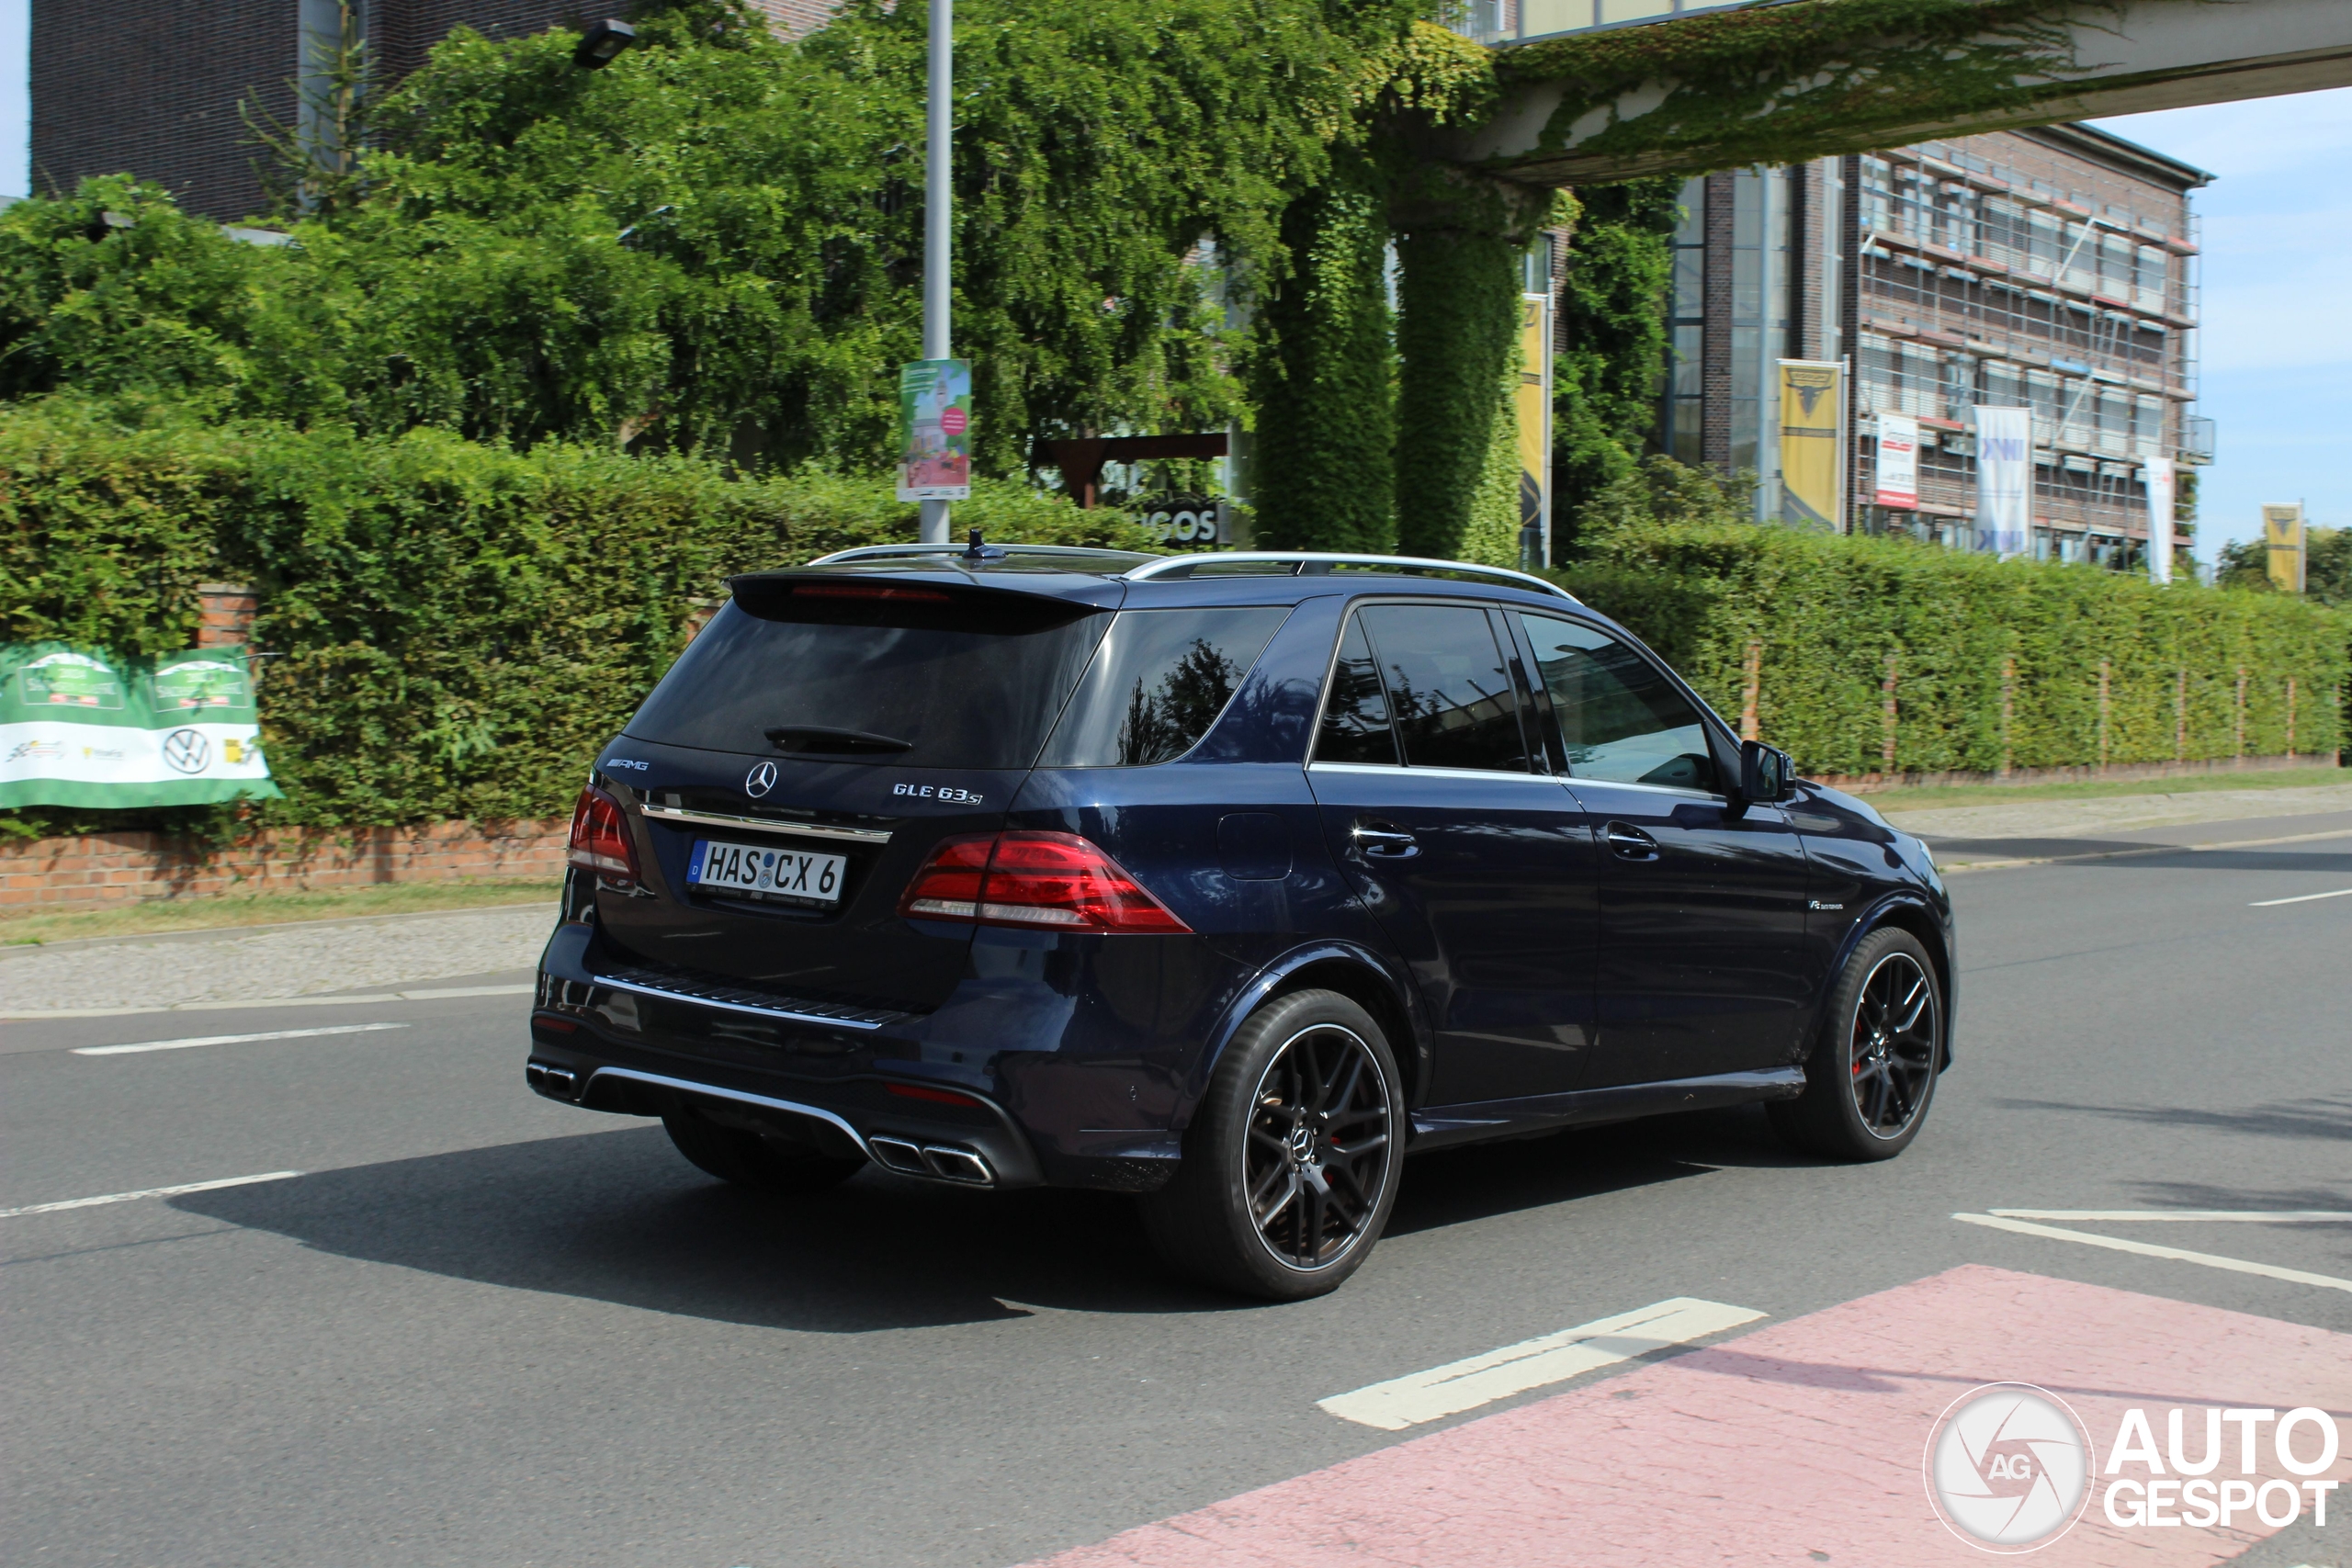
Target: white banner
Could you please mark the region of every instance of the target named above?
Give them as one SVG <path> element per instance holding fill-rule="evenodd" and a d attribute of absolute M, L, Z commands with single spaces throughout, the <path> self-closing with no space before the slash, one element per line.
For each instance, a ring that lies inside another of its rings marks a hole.
<path fill-rule="evenodd" d="M 2146 491 L 2149 536 L 2147 560 L 2150 581 L 2161 584 L 2171 581 L 2173 564 L 2175 494 L 2175 469 L 2172 458 L 2150 457 L 2143 461 L 2143 477 Z"/>
<path fill-rule="evenodd" d="M 2028 408 L 1974 406 L 1978 498 L 1975 548 L 2007 557 L 2024 553 L 2030 547 L 2033 475 L 2030 412 Z"/>
<path fill-rule="evenodd" d="M 1912 417 L 1883 413 L 1877 416 L 1878 434 L 1874 502 L 1881 506 L 1916 510 L 1917 503 L 1917 423 Z"/>
<path fill-rule="evenodd" d="M 258 727 L 251 723 L 194 723 L 167 730 L 83 724 L 62 716 L 55 720 L 0 724 L 0 785 L 39 780 L 90 785 L 153 785 L 192 780 L 266 781 L 271 777 L 261 749 Z"/>

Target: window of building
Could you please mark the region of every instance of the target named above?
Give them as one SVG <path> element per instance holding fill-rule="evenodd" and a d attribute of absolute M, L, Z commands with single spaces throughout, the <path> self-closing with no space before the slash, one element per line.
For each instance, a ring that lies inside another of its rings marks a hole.
<path fill-rule="evenodd" d="M 2098 292 L 2109 298 L 2129 301 L 2135 294 L 2137 266 L 2136 247 L 2129 238 L 2110 231 L 2101 233 L 2098 243 Z"/>
<path fill-rule="evenodd" d="M 2163 312 L 2168 310 L 2168 253 L 2157 246 L 2140 246 L 2137 250 L 2134 302 L 2140 310 L 2154 312 Z"/>
<path fill-rule="evenodd" d="M 1686 181 L 1680 197 L 1680 219 L 1671 241 L 1672 294 L 1670 304 L 1669 365 L 1660 422 L 1659 445 L 1670 457 L 1691 466 L 1702 461 L 1702 339 L 1705 183 L 1702 177 Z"/>
<path fill-rule="evenodd" d="M 2164 456 L 2167 446 L 2165 436 L 2166 404 L 2165 399 L 2143 394 L 2136 399 L 2134 412 L 2134 446 L 2140 456 L 2146 457 Z"/>
<path fill-rule="evenodd" d="M 2063 254 L 2063 233 L 2061 226 L 2054 215 L 2039 209 L 2028 213 L 2028 270 L 2033 274 L 2045 277 L 2054 277 Z"/>

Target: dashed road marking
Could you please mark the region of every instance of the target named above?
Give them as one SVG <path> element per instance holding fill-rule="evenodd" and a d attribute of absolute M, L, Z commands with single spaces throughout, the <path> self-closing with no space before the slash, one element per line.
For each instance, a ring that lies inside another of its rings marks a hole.
<path fill-rule="evenodd" d="M 2051 1226 L 1994 1214 L 1955 1213 L 1951 1218 L 1963 1223 L 2031 1235 L 2070 1241 L 2132 1254 L 2199 1264 L 2215 1269 L 2352 1292 L 2351 1280 L 2211 1254 Z"/>
<path fill-rule="evenodd" d="M 1585 1372 L 1761 1319 L 1761 1312 L 1693 1298 L 1673 1298 L 1635 1311 L 1606 1318 L 1318 1401 L 1318 1406 L 1340 1417 L 1385 1430 L 1401 1430 L 1571 1378 Z"/>
<path fill-rule="evenodd" d="M 167 1197 L 294 1178 L 305 1174 L 298 1170 L 282 1170 L 198 1182 L 120 1192 L 0 1210 L 0 1220 L 161 1197 Z"/>
<path fill-rule="evenodd" d="M 2336 897 L 2352 896 L 2352 888 L 2253 902 L 2248 908 L 2267 908 Z"/>
<path fill-rule="evenodd" d="M 224 1044 L 376 1032 L 412 1027 L 404 1022 L 376 1022 L 368 1023 L 202 1037 L 196 1037 L 113 1045 L 74 1048 L 70 1054 L 90 1056 L 101 1056 L 167 1051 Z"/>
<path fill-rule="evenodd" d="M 0 1021 L 30 1021 L 124 1016 L 186 1010 L 263 1010 L 295 1007 L 388 1004 L 400 1002 L 530 995 L 537 988 L 531 983 L 425 988 L 365 994 L 244 998 L 195 1001 L 162 1006 L 50 1010 L 0 1012 Z"/>
<path fill-rule="evenodd" d="M 2066 1220 L 2090 1222 L 2124 1222 L 2324 1223 L 2352 1223 L 2352 1211 L 2048 1210 L 1996 1208 L 1986 1212 L 1999 1217 L 2030 1220 Z"/>

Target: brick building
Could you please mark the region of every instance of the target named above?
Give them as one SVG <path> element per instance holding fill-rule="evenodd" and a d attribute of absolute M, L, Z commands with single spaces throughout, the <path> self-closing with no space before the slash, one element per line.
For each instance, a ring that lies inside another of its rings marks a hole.
<path fill-rule="evenodd" d="M 38 193 L 71 189 L 86 175 L 130 172 L 167 186 L 187 209 L 230 222 L 259 213 L 266 200 L 252 166 L 256 154 L 239 106 L 249 98 L 280 124 L 299 119 L 295 83 L 317 64 L 318 46 L 305 40 L 334 39 L 340 31 L 343 8 L 334 0 L 217 0 L 200 7 L 176 0 L 39 0 L 30 24 L 31 188 Z M 526 36 L 557 26 L 578 27 L 627 8 L 613 0 L 352 0 L 352 21 L 367 39 L 379 82 L 393 84 L 421 64 L 433 44 L 460 24 L 494 38 Z M 831 9 L 824 0 L 756 0 L 778 30 L 794 36 L 820 24 Z"/>
<path fill-rule="evenodd" d="M 1785 168 L 1724 173 L 1688 182 L 1675 254 L 1671 355 L 1657 444 L 1679 458 L 1760 475 L 1759 516 L 1778 516 L 1775 359 L 1848 360 L 1852 369 L 1847 527 L 1961 542 L 1975 508 L 1973 406 L 2030 408 L 2035 457 L 2032 553 L 2038 558 L 2124 565 L 2139 558 L 2148 535 L 2141 461 L 2165 456 L 2193 466 L 2211 456 L 2211 422 L 2197 418 L 2197 243 L 2189 193 L 2211 178 L 2190 165 L 2086 125 L 1982 134 Z M 1875 506 L 1876 423 L 1882 412 L 1915 418 L 1920 432 L 1917 508 Z"/>

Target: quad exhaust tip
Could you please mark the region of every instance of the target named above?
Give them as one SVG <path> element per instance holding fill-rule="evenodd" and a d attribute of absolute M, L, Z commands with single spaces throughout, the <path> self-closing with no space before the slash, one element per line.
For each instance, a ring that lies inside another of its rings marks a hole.
<path fill-rule="evenodd" d="M 543 1095 L 569 1101 L 576 1100 L 579 1084 L 577 1072 L 571 1068 L 534 1060 L 526 1063 L 526 1082 L 531 1089 Z"/>
<path fill-rule="evenodd" d="M 979 1155 L 968 1149 L 954 1145 L 920 1145 L 909 1140 L 888 1135 L 870 1135 L 866 1141 L 875 1160 L 894 1172 L 966 1185 L 992 1186 L 994 1179 L 992 1170 Z"/>

